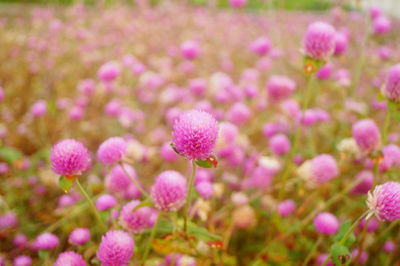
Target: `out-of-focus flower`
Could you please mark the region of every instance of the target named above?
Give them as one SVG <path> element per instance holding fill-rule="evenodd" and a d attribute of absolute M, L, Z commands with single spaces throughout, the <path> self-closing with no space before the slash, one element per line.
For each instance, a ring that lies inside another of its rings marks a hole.
<path fill-rule="evenodd" d="M 81 255 L 75 252 L 71 251 L 67 251 L 60 254 L 54 264 L 54 266 L 85 266 L 87 265 Z"/>
<path fill-rule="evenodd" d="M 128 265 L 130 260 L 133 255 L 134 246 L 135 246 L 133 238 L 127 233 L 123 231 L 119 230 L 111 230 L 106 233 L 102 238 L 97 252 L 97 256 L 101 263 L 101 265 L 108 266 L 112 266 L 117 265 L 124 266 Z"/>
<path fill-rule="evenodd" d="M 99 147 L 97 152 L 97 156 L 99 160 L 103 163 L 107 165 L 110 165 L 118 162 L 122 160 L 122 159 L 125 155 L 127 151 L 127 145 L 124 139 L 120 137 L 112 137 L 103 142 Z"/>
<path fill-rule="evenodd" d="M 327 212 L 322 212 L 317 215 L 314 220 L 314 225 L 317 231 L 322 234 L 330 235 L 334 235 L 338 231 L 340 224 L 336 217 L 332 214 Z"/>
<path fill-rule="evenodd" d="M 91 234 L 88 228 L 76 228 L 70 233 L 69 238 L 69 242 L 74 245 L 83 245 L 90 241 Z"/>

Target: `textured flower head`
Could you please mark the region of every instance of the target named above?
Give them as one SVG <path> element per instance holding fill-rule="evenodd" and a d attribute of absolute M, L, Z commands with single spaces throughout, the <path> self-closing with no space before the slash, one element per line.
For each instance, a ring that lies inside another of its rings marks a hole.
<path fill-rule="evenodd" d="M 181 114 L 174 124 L 173 129 L 173 144 L 176 150 L 182 155 L 191 160 L 194 159 L 198 159 L 202 160 L 207 158 L 211 153 L 216 143 L 218 135 L 218 123 L 209 113 L 197 110 L 190 110 Z"/>
<path fill-rule="evenodd" d="M 50 250 L 55 248 L 59 244 L 59 240 L 57 236 L 51 233 L 47 233 L 49 232 L 42 234 L 37 237 L 33 244 L 34 248 L 38 250 Z"/>
<path fill-rule="evenodd" d="M 338 177 L 336 176 L 340 173 L 339 172 L 336 161 L 331 155 L 327 154 L 322 154 L 317 156 L 311 160 L 310 171 L 310 175 L 311 173 L 310 179 L 311 183 L 318 184 L 322 184 L 327 182 L 333 178 Z"/>
<path fill-rule="evenodd" d="M 157 178 L 154 184 L 151 189 L 151 197 L 157 209 L 164 211 L 176 211 L 180 209 L 184 205 L 187 193 L 187 183 L 185 178 L 178 172 L 170 170 L 168 170 L 161 173 Z"/>
<path fill-rule="evenodd" d="M 296 209 L 296 205 L 294 201 L 292 200 L 286 200 L 278 204 L 278 211 L 280 215 L 280 216 L 285 217 L 291 214 Z"/>
<path fill-rule="evenodd" d="M 106 194 L 99 196 L 96 201 L 96 208 L 101 211 L 104 211 L 112 208 L 117 205 L 117 201 L 114 196 L 113 196 L 109 194 Z"/>
<path fill-rule="evenodd" d="M 88 151 L 85 146 L 81 143 L 73 139 L 66 139 L 61 141 L 54 145 L 51 151 L 50 158 L 52 166 L 53 171 L 57 174 L 62 175 L 78 175 L 89 168 L 90 164 L 90 156 Z"/>
<path fill-rule="evenodd" d="M 306 55 L 314 59 L 324 60 L 328 58 L 333 54 L 335 47 L 335 30 L 330 24 L 323 22 L 315 22 L 310 24 L 305 34 L 303 44 Z"/>
<path fill-rule="evenodd" d="M 386 80 L 386 84 L 382 87 L 382 94 L 387 98 L 394 101 L 400 101 L 400 64 L 396 64 L 389 69 Z"/>
<path fill-rule="evenodd" d="M 371 153 L 375 151 L 379 148 L 380 144 L 381 137 L 380 132 L 374 121 L 370 119 L 364 119 L 355 123 L 352 128 L 352 134 L 358 146 L 362 152 L 367 154 Z"/>
<path fill-rule="evenodd" d="M 30 266 L 32 264 L 32 260 L 29 256 L 23 255 L 19 255 L 21 256 L 16 257 L 13 262 L 13 266 Z"/>
<path fill-rule="evenodd" d="M 125 198 L 136 198 L 140 197 L 140 191 L 136 187 L 120 165 L 115 165 L 110 172 L 106 177 L 105 184 L 106 189 L 110 192 L 114 193 L 121 196 Z M 124 167 L 127 173 L 133 178 L 137 179 L 137 175 L 135 170 L 129 165 L 125 163 Z"/>
<path fill-rule="evenodd" d="M 374 33 L 378 35 L 382 35 L 388 33 L 392 28 L 392 24 L 390 19 L 385 16 L 382 15 L 377 18 L 373 20 L 372 24 Z"/>
<path fill-rule="evenodd" d="M 107 165 L 110 165 L 119 162 L 125 155 L 127 151 L 127 145 L 124 139 L 120 137 L 112 137 L 103 142 L 99 147 L 98 151 L 97 152 L 97 158 L 103 163 Z"/>
<path fill-rule="evenodd" d="M 81 255 L 75 252 L 71 251 L 67 251 L 60 254 L 54 264 L 54 266 L 85 266 L 87 265 Z"/>
<path fill-rule="evenodd" d="M 371 214 L 375 214 L 378 219 L 388 221 L 394 221 L 400 218 L 400 182 L 387 182 L 382 185 L 376 186 L 374 190 L 369 192 L 368 195 L 367 204 L 371 212 Z"/>
<path fill-rule="evenodd" d="M 268 144 L 269 148 L 275 155 L 280 156 L 281 156 L 289 152 L 291 146 L 290 141 L 286 135 L 282 134 L 276 134 L 270 139 Z"/>
<path fill-rule="evenodd" d="M 334 235 L 338 231 L 340 224 L 338 220 L 333 214 L 326 212 L 322 212 L 317 215 L 314 220 L 314 225 L 317 231 L 322 234 L 330 235 Z"/>
<path fill-rule="evenodd" d="M 123 206 L 120 214 L 119 221 L 120 225 L 125 229 L 134 233 L 141 233 L 148 228 L 152 226 L 152 220 L 154 211 L 156 211 L 151 208 L 146 206 L 133 211 L 135 207 L 140 204 L 140 200 L 134 200 Z"/>
<path fill-rule="evenodd" d="M 69 238 L 69 242 L 74 245 L 83 245 L 89 241 L 91 236 L 90 232 L 88 228 L 76 228 L 70 233 Z"/>
<path fill-rule="evenodd" d="M 267 92 L 269 97 L 272 101 L 280 101 L 286 99 L 292 95 L 296 88 L 296 83 L 291 79 L 285 76 L 281 76 L 275 75 L 270 77 L 266 85 Z"/>
<path fill-rule="evenodd" d="M 120 72 L 119 65 L 115 62 L 112 61 L 104 64 L 101 66 L 98 72 L 98 78 L 104 82 L 112 82 L 118 76 Z"/>
<path fill-rule="evenodd" d="M 118 265 L 123 266 L 128 265 L 130 260 L 133 255 L 134 245 L 134 241 L 132 237 L 127 233 L 121 230 L 113 230 L 107 232 L 102 238 L 97 252 L 97 256 L 103 266 L 113 266 Z"/>

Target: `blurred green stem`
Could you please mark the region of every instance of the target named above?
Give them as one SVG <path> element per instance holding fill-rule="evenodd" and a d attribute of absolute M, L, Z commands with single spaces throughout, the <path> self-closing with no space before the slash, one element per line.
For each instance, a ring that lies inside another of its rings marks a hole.
<path fill-rule="evenodd" d="M 147 198 L 149 198 L 149 195 L 143 188 L 136 179 L 137 178 L 132 177 L 126 169 L 124 165 L 124 163 L 120 162 L 120 165 L 124 172 L 132 182 L 134 185 L 141 193 L 143 195 Z"/>
<path fill-rule="evenodd" d="M 196 172 L 196 165 L 194 160 L 192 160 L 192 174 L 189 180 L 189 184 L 188 185 L 186 202 L 184 210 L 184 223 L 183 230 L 186 234 L 187 230 L 187 226 L 189 217 L 189 208 L 191 200 L 192 189 L 195 176 Z"/>
<path fill-rule="evenodd" d="M 318 247 L 322 240 L 322 235 L 320 235 L 317 240 L 312 247 L 309 253 L 304 261 L 302 265 L 304 266 L 308 265 L 309 260 L 310 261 Z"/>
<path fill-rule="evenodd" d="M 160 212 L 157 216 L 156 220 L 151 232 L 150 237 L 147 244 L 146 248 L 144 252 L 142 260 L 142 264 L 144 265 L 146 261 L 150 251 L 153 240 L 154 240 L 155 234 L 157 230 L 158 223 L 162 214 L 162 212 Z"/>
<path fill-rule="evenodd" d="M 102 228 L 102 229 L 105 233 L 107 231 L 107 227 L 103 220 L 102 220 L 100 215 L 92 201 L 89 196 L 86 192 L 85 190 L 80 183 L 78 177 L 75 181 L 80 191 L 85 198 L 97 219 L 99 223 Z"/>
<path fill-rule="evenodd" d="M 391 118 L 391 113 L 389 109 L 387 107 L 385 118 L 384 126 L 382 136 L 382 143 L 384 146 L 387 142 L 388 144 L 388 139 L 387 141 L 390 126 Z"/>

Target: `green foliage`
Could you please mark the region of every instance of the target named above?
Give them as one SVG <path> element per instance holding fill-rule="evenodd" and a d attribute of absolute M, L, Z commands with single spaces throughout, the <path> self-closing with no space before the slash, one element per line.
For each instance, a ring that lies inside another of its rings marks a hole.
<path fill-rule="evenodd" d="M 65 176 L 60 176 L 59 181 L 59 185 L 62 190 L 66 193 L 68 193 L 71 188 L 75 182 L 75 179 L 66 178 Z"/>
<path fill-rule="evenodd" d="M 9 163 L 12 163 L 22 158 L 22 153 L 18 150 L 11 147 L 9 147 L 3 146 L 5 147 L 0 147 L 0 159 Z"/>
<path fill-rule="evenodd" d="M 351 255 L 349 249 L 345 246 L 338 243 L 336 243 L 331 246 L 330 253 L 333 262 L 336 266 L 341 265 L 348 265 L 350 262 Z"/>

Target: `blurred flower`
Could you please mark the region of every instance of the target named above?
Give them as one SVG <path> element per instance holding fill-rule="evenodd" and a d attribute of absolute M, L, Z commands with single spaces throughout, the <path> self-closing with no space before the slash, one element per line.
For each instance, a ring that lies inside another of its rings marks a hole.
<path fill-rule="evenodd" d="M 99 160 L 103 163 L 107 165 L 110 165 L 118 162 L 122 160 L 122 159 L 125 155 L 127 151 L 127 145 L 124 139 L 120 137 L 112 137 L 103 142 L 99 147 L 97 152 L 97 156 Z"/>
<path fill-rule="evenodd" d="M 102 238 L 97 252 L 97 256 L 101 263 L 101 265 L 108 266 L 120 265 L 121 266 L 127 266 L 130 260 L 133 255 L 134 246 L 135 246 L 133 238 L 127 233 L 123 231 L 119 230 L 111 230 L 106 233 Z"/>
<path fill-rule="evenodd" d="M 133 200 L 123 206 L 120 214 L 119 221 L 120 225 L 126 230 L 137 234 L 142 232 L 152 226 L 152 214 L 156 211 L 151 208 L 146 206 L 137 208 L 139 209 L 133 211 L 141 202 L 137 200 Z"/>
<path fill-rule="evenodd" d="M 54 266 L 85 266 L 87 265 L 81 255 L 72 251 L 67 251 L 60 254 L 57 259 L 54 263 Z"/>
<path fill-rule="evenodd" d="M 324 22 L 315 22 L 310 24 L 305 34 L 304 39 L 304 48 L 306 55 L 314 59 L 318 59 L 325 60 L 331 56 L 334 52 L 335 46 L 335 29 L 331 25 Z"/>
<path fill-rule="evenodd" d="M 76 228 L 70 233 L 69 238 L 69 243 L 70 243 L 77 246 L 86 244 L 89 240 L 90 241 L 91 236 L 90 232 L 88 228 Z"/>
<path fill-rule="evenodd" d="M 338 231 L 340 224 L 336 217 L 332 214 L 327 212 L 322 212 L 317 215 L 314 220 L 314 225 L 318 233 L 329 235 L 334 235 Z"/>

